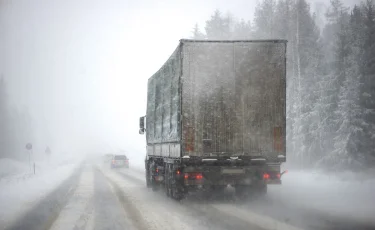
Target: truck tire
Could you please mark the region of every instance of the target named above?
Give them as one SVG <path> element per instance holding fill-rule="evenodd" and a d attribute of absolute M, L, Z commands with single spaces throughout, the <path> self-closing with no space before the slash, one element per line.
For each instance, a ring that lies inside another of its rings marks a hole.
<path fill-rule="evenodd" d="M 183 189 L 178 187 L 174 187 L 172 190 L 172 196 L 175 200 L 180 201 L 185 198 L 185 193 Z"/>
<path fill-rule="evenodd" d="M 167 197 L 170 197 L 172 193 L 169 185 L 167 183 L 165 187 L 165 192 Z"/>
<path fill-rule="evenodd" d="M 152 180 L 151 187 L 152 187 L 152 191 L 154 191 L 154 192 L 159 190 L 160 188 L 159 184 L 154 180 Z"/>
<path fill-rule="evenodd" d="M 211 189 L 214 191 L 212 192 L 219 193 L 223 193 L 225 189 L 227 186 L 225 185 L 220 185 L 216 186 L 211 186 Z"/>
<path fill-rule="evenodd" d="M 171 185 L 170 170 L 170 166 L 167 164 L 165 167 L 165 176 L 164 174 L 165 182 L 164 180 L 165 188 L 165 192 L 167 196 L 168 197 L 172 196 Z"/>
<path fill-rule="evenodd" d="M 152 189 L 152 191 L 158 191 L 160 187 L 158 182 L 156 181 L 155 180 L 153 173 L 152 174 L 154 167 L 154 163 L 152 161 L 148 161 L 146 165 L 148 174 L 149 181 L 149 185 Z M 147 178 L 146 179 L 146 184 L 147 182 Z"/>
<path fill-rule="evenodd" d="M 241 199 L 239 200 L 244 200 L 248 199 L 250 195 L 251 187 L 247 185 L 239 185 L 235 187 L 235 194 L 236 198 Z"/>
<path fill-rule="evenodd" d="M 259 186 L 254 189 L 256 191 L 254 191 L 256 195 L 262 197 L 266 195 L 267 193 L 267 184 Z"/>
<path fill-rule="evenodd" d="M 146 170 L 146 184 L 147 188 L 150 188 L 151 187 L 150 176 L 148 172 Z"/>
<path fill-rule="evenodd" d="M 167 191 L 167 196 L 169 196 L 178 201 L 182 200 L 185 196 L 184 195 L 184 191 L 182 186 L 179 181 L 179 180 L 174 172 L 175 172 L 174 167 L 173 169 L 173 164 L 168 164 L 166 168 L 166 182 L 165 180 Z"/>

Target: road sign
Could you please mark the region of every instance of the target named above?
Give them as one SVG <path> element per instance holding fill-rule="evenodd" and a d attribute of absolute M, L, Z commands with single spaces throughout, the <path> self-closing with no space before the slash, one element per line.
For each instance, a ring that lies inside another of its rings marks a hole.
<path fill-rule="evenodd" d="M 32 145 L 33 144 L 30 143 L 26 144 L 26 148 L 27 150 L 31 150 L 32 149 Z"/>

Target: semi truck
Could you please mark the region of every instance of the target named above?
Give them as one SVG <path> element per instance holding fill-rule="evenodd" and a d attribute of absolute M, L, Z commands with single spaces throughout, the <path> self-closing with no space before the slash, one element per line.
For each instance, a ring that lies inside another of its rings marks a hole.
<path fill-rule="evenodd" d="M 146 134 L 146 148 L 145 167 L 146 185 L 154 190 L 164 189 L 167 196 L 180 200 L 192 191 L 203 190 L 222 190 L 229 186 L 233 187 L 237 197 L 246 197 L 250 194 L 266 194 L 268 184 L 281 184 L 281 164 L 286 161 L 286 54 L 287 40 L 194 40 L 182 39 L 173 53 L 161 68 L 148 80 L 146 116 L 139 117 L 139 134 Z"/>

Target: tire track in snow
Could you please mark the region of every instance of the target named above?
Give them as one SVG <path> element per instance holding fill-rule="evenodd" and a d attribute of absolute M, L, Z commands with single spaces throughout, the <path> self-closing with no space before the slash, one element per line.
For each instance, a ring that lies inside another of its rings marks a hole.
<path fill-rule="evenodd" d="M 211 206 L 219 211 L 243 220 L 245 221 L 256 225 L 263 229 L 276 230 L 303 230 L 301 229 L 282 222 L 276 220 L 266 216 L 257 214 L 253 212 L 242 210 L 238 208 L 231 204 L 212 204 Z"/>
<path fill-rule="evenodd" d="M 283 205 L 278 200 L 274 201 L 271 193 L 264 197 L 268 199 L 242 203 L 224 201 L 198 201 L 193 198 L 189 198 L 188 200 L 182 201 L 183 205 L 191 208 L 215 222 L 219 222 L 223 220 L 217 220 L 218 216 L 229 220 L 222 224 L 228 229 L 240 229 L 244 221 L 249 224 L 259 226 L 265 229 L 298 229 L 341 230 L 361 229 L 366 230 L 375 229 L 374 225 L 359 222 L 354 220 L 331 216 L 324 213 L 314 211 L 296 206 L 291 207 Z M 118 170 L 116 172 L 128 180 L 145 186 L 145 179 L 140 171 L 128 170 Z M 238 225 L 234 227 L 228 223 L 237 221 Z M 287 217 L 289 211 L 293 212 L 292 216 Z M 157 195 L 165 195 L 160 193 Z"/>
<path fill-rule="evenodd" d="M 123 195 L 119 187 L 108 177 L 98 168 L 95 168 L 95 203 L 95 218 L 94 222 L 95 230 L 98 229 L 134 229 L 143 230 L 150 229 L 146 226 L 145 226 L 141 217 L 142 216 L 139 212 L 136 207 L 129 203 Z"/>
<path fill-rule="evenodd" d="M 143 229 L 162 230 L 176 230 L 174 229 L 189 230 L 202 229 L 198 222 L 198 220 L 189 218 L 189 216 L 181 215 L 178 209 L 164 207 L 166 206 L 170 207 L 168 202 L 161 205 L 157 197 L 149 196 L 152 194 L 150 193 L 145 194 L 147 191 L 144 184 L 140 179 L 134 178 L 134 180 L 125 179 L 115 171 L 102 169 L 107 178 L 119 189 L 119 194 L 122 194 L 124 201 L 124 208 L 129 212 L 128 208 L 137 210 L 137 222 L 142 224 Z M 174 203 L 173 201 L 169 200 L 167 201 Z"/>
<path fill-rule="evenodd" d="M 60 230 L 71 229 L 77 230 L 90 229 L 86 227 L 87 223 L 92 219 L 93 213 L 93 192 L 94 194 L 93 185 L 93 170 L 91 165 L 85 165 L 80 176 L 78 184 L 76 189 L 74 193 L 70 199 L 67 205 L 63 208 L 55 222 L 53 224 L 50 230 Z"/>
<path fill-rule="evenodd" d="M 198 229 L 236 229 L 240 230 L 259 229 L 259 227 L 242 219 L 232 215 L 229 215 L 212 207 L 210 201 L 199 201 L 195 199 L 190 199 L 179 202 L 165 196 L 162 191 L 156 192 L 149 191 L 149 195 L 159 200 L 159 204 L 154 204 L 159 206 L 160 208 L 164 208 L 164 203 L 169 206 L 174 205 L 169 209 L 176 211 L 171 215 L 180 215 L 189 217 L 188 219 L 194 219 L 196 222 L 196 224 L 201 227 Z M 114 171 L 121 176 L 127 180 L 125 181 L 130 181 L 147 190 L 145 180 L 137 175 L 136 177 L 133 173 L 128 173 L 128 170 L 122 171 Z"/>

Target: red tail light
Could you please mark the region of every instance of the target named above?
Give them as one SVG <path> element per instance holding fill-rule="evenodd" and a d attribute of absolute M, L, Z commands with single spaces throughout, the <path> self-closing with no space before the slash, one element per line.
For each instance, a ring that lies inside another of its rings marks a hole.
<path fill-rule="evenodd" d="M 270 177 L 270 175 L 266 173 L 263 174 L 263 179 L 268 180 Z"/>
<path fill-rule="evenodd" d="M 279 180 L 281 178 L 281 174 L 280 173 L 276 173 L 278 174 L 276 175 Z"/>
<path fill-rule="evenodd" d="M 203 178 L 203 177 L 201 173 L 198 173 L 195 178 L 198 180 L 204 179 Z"/>
<path fill-rule="evenodd" d="M 203 179 L 203 177 L 202 173 L 185 173 L 184 175 L 184 179 L 194 179 L 199 180 Z"/>

